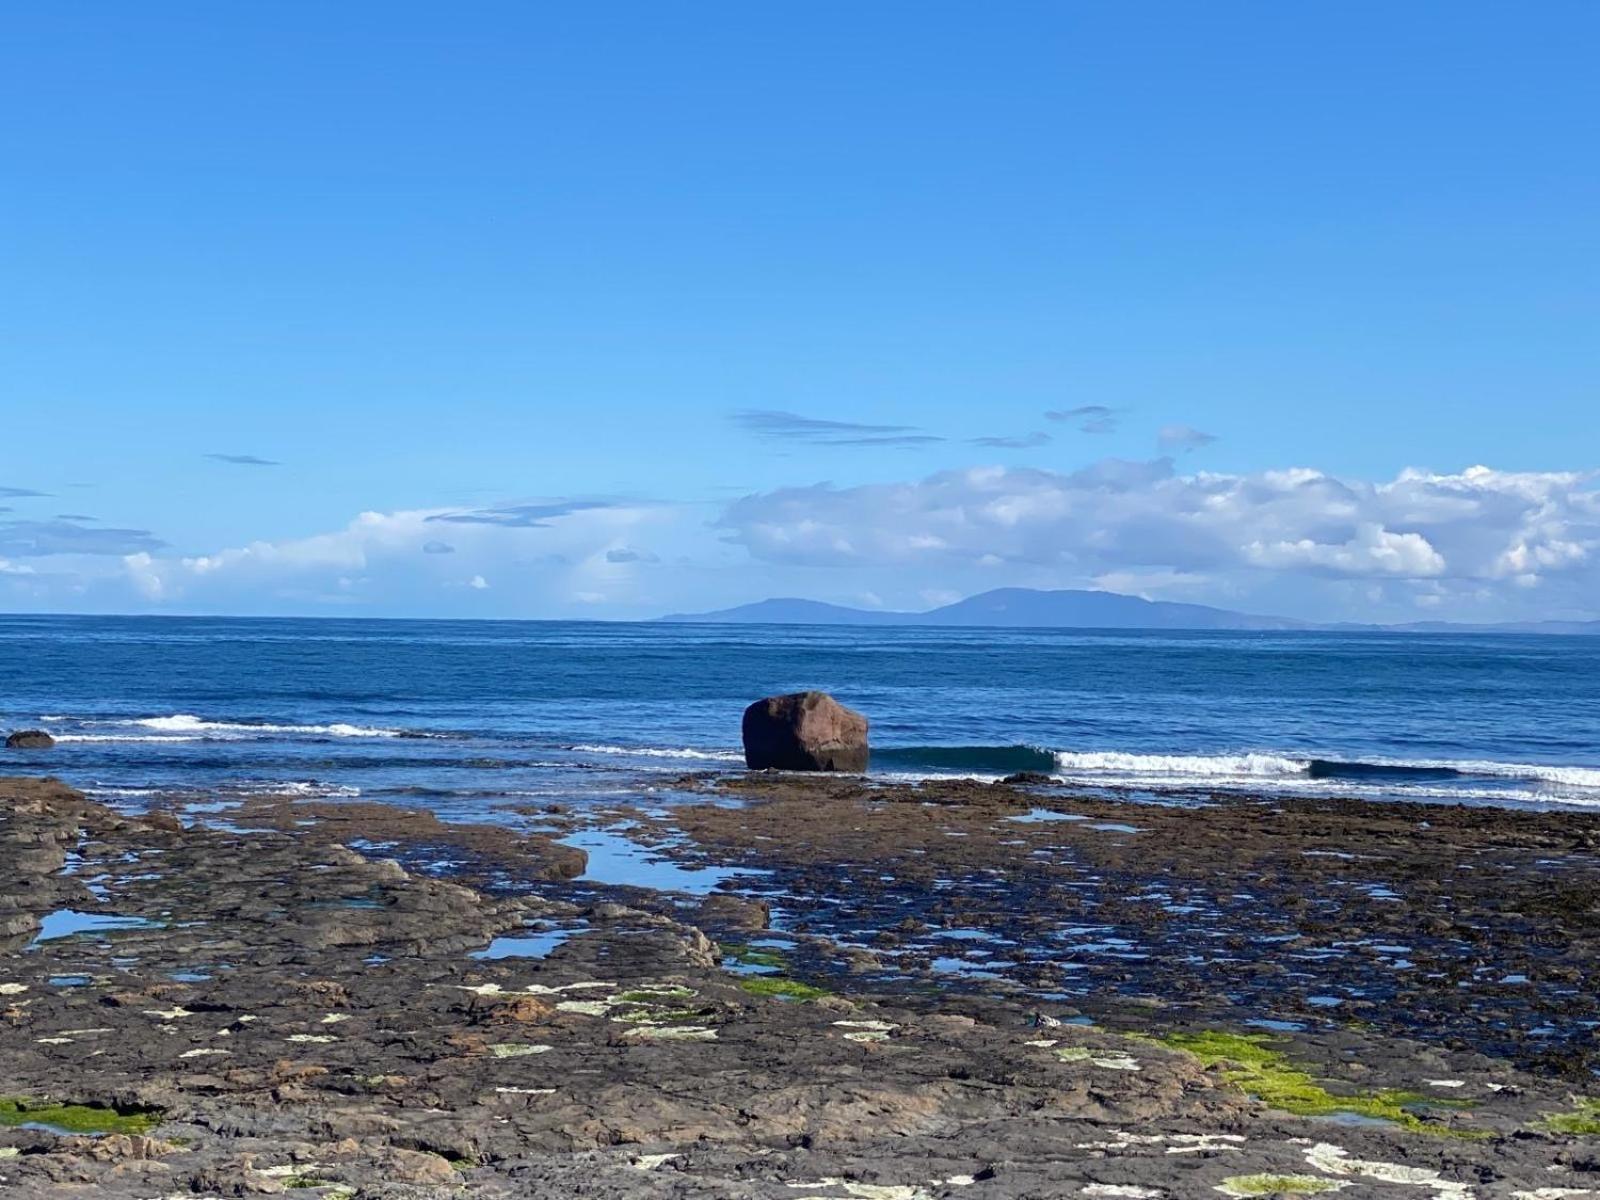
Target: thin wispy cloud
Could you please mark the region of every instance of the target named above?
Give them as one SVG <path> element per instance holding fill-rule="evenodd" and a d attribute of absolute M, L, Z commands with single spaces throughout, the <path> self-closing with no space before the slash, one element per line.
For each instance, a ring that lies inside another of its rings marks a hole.
<path fill-rule="evenodd" d="M 57 555 L 122 555 L 160 550 L 167 544 L 147 530 L 118 528 L 86 527 L 75 520 L 58 518 L 53 520 L 0 520 L 0 557 L 27 557 Z"/>
<path fill-rule="evenodd" d="M 56 516 L 56 520 L 80 522 L 89 522 L 96 521 L 98 518 L 89 515 L 70 513 L 61 513 Z"/>
<path fill-rule="evenodd" d="M 1162 450 L 1167 452 L 1190 451 L 1212 444 L 1218 440 L 1216 436 L 1187 425 L 1175 424 L 1164 426 L 1158 433 L 1158 442 Z"/>
<path fill-rule="evenodd" d="M 658 556 L 652 553 L 627 547 L 608 549 L 604 557 L 608 563 L 615 564 L 644 563 L 655 563 L 660 561 Z"/>
<path fill-rule="evenodd" d="M 275 466 L 282 465 L 280 462 L 249 454 L 235 454 L 211 453 L 204 457 L 217 461 L 234 465 L 257 466 Z"/>
<path fill-rule="evenodd" d="M 607 501 L 558 501 L 538 504 L 507 505 L 467 511 L 439 514 L 428 517 L 427 521 L 466 525 L 481 525 L 508 528 L 548 528 L 551 520 L 583 512 L 612 507 Z"/>
<path fill-rule="evenodd" d="M 455 547 L 442 541 L 428 541 L 422 547 L 422 553 L 430 555 L 446 555 L 455 553 Z"/>
<path fill-rule="evenodd" d="M 1049 434 L 1041 431 L 1036 431 L 1022 436 L 988 436 L 971 439 L 971 444 L 989 448 L 1008 449 L 1025 449 L 1036 448 L 1051 443 L 1053 439 Z"/>
<path fill-rule="evenodd" d="M 742 410 L 731 415 L 733 422 L 748 432 L 767 439 L 832 446 L 908 447 L 943 442 L 943 437 L 927 433 L 917 426 L 861 423 L 810 417 L 781 410 Z"/>
<path fill-rule="evenodd" d="M 11 498 L 30 498 L 47 497 L 49 493 L 26 488 L 0 486 L 0 497 Z"/>
<path fill-rule="evenodd" d="M 1107 434 L 1115 431 L 1119 426 L 1122 410 L 1102 405 L 1086 405 L 1063 410 L 1051 410 L 1044 413 L 1045 417 L 1052 421 L 1071 424 L 1080 432 L 1092 434 Z"/>

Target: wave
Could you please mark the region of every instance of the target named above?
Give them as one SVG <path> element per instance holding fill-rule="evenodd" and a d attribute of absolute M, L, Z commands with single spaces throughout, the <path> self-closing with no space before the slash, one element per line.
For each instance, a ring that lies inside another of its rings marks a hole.
<path fill-rule="evenodd" d="M 57 742 L 177 742 L 182 741 L 266 739 L 293 735 L 342 738 L 409 738 L 434 736 L 409 731 L 356 725 L 348 723 L 302 724 L 208 720 L 192 714 L 180 714 L 130 719 L 78 719 L 60 716 L 42 718 L 47 723 L 71 721 L 80 726 L 105 726 L 149 731 L 145 733 L 60 732 L 53 734 Z"/>
<path fill-rule="evenodd" d="M 870 754 L 874 765 L 887 765 L 902 768 L 1004 775 L 1017 772 L 1053 772 L 1057 768 L 1056 756 L 1053 752 L 1029 745 L 1018 744 L 994 746 L 927 746 L 875 749 Z"/>
<path fill-rule="evenodd" d="M 206 741 L 205 737 L 198 735 L 182 736 L 55 733 L 51 735 L 57 743 L 157 743 L 161 744 Z"/>
<path fill-rule="evenodd" d="M 1053 755 L 1053 763 L 1058 772 L 1065 774 L 1100 773 L 1121 775 L 1247 778 L 1289 777 L 1308 773 L 1310 762 L 1272 754 L 1258 753 L 1223 755 L 1154 755 L 1110 751 L 1088 752 L 1059 751 Z"/>
<path fill-rule="evenodd" d="M 573 752 L 637 757 L 683 759 L 743 763 L 744 757 L 740 751 L 708 751 L 690 748 L 633 747 L 604 744 L 577 744 L 566 748 Z"/>
<path fill-rule="evenodd" d="M 336 723 L 322 725 L 278 724 L 267 722 L 236 722 L 207 720 L 190 714 L 176 714 L 168 716 L 137 719 L 123 723 L 163 732 L 178 733 L 276 734 L 305 734 L 341 737 L 386 738 L 404 736 L 404 731 Z"/>
<path fill-rule="evenodd" d="M 1024 744 L 984 746 L 919 746 L 873 749 L 872 764 L 896 775 L 939 774 L 1002 775 L 1026 771 L 1048 773 L 1066 782 L 1138 784 L 1155 787 L 1225 785 L 1303 787 L 1314 782 L 1415 787 L 1476 781 L 1491 786 L 1512 782 L 1561 789 L 1600 790 L 1600 768 L 1486 761 L 1342 759 L 1276 752 L 1246 752 L 1222 754 L 1157 754 L 1107 750 L 1089 751 L 1052 750 Z"/>
<path fill-rule="evenodd" d="M 1506 780 L 1584 789 L 1600 789 L 1600 769 L 1536 764 L 1483 761 L 1419 760 L 1347 760 L 1262 753 L 1223 755 L 1150 755 L 1116 752 L 1062 752 L 1054 754 L 1057 773 L 1067 776 L 1106 775 L 1147 778 L 1168 776 L 1200 780 L 1281 780 L 1296 779 L 1403 784 L 1473 780 Z"/>

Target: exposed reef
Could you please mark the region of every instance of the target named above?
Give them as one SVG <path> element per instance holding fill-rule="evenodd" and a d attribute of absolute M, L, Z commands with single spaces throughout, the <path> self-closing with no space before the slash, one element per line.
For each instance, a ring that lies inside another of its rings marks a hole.
<path fill-rule="evenodd" d="M 687 805 L 636 818 L 686 864 L 709 859 L 771 874 L 734 876 L 705 898 L 596 884 L 561 839 L 577 817 L 551 818 L 560 829 L 477 832 L 413 812 L 261 799 L 217 821 L 115 812 L 51 781 L 0 781 L 0 1137 L 0 1190 L 21 1196 L 710 1197 L 885 1200 L 1313 1194 L 1476 1198 L 1580 1195 L 1600 1184 L 1587 1092 L 1539 1066 L 1368 1027 L 1254 1032 L 1230 1024 L 1236 1005 L 1130 988 L 1087 1024 L 1088 996 L 1043 996 L 1000 971 L 934 988 L 823 929 L 792 889 L 832 854 L 841 871 L 900 878 L 926 859 L 923 886 L 965 922 L 957 865 L 993 866 L 979 823 L 993 824 L 995 852 L 1027 860 L 1030 844 L 1016 823 L 1039 799 L 1013 789 L 885 797 L 845 780 L 825 780 L 809 799 L 833 819 L 828 832 L 785 815 L 782 781 L 738 784 L 750 806 Z M 1550 832 L 1501 821 L 1473 863 L 1487 874 L 1515 846 L 1543 856 Z M 1154 846 L 1099 872 L 1147 870 L 1185 847 Z M 1246 845 L 1238 868 L 1270 877 L 1276 857 Z M 1097 824 L 1147 824 L 1126 805 L 1089 814 Z M 1489 938 L 1477 958 L 1524 953 Z M 901 816 L 880 827 L 877 809 L 899 805 Z M 1522 894 L 1497 875 L 1508 906 Z M 905 913 L 926 926 L 926 904 Z"/>

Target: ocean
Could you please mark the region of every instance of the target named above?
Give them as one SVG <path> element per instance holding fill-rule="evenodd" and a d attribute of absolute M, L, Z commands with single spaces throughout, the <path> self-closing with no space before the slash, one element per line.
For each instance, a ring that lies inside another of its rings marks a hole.
<path fill-rule="evenodd" d="M 134 807 L 159 797 L 283 792 L 425 805 L 456 819 L 493 819 L 495 806 L 534 799 L 578 803 L 657 786 L 687 771 L 738 769 L 740 712 L 762 694 L 811 688 L 826 690 L 872 719 L 873 774 L 889 777 L 1045 771 L 1083 788 L 1140 798 L 1204 797 L 1221 791 L 1539 806 L 1600 807 L 1600 637 L 729 626 L 606 623 L 0 616 L 0 723 L 7 729 L 43 727 L 59 740 L 53 751 L 4 753 L 3 773 L 53 774 L 95 796 Z"/>

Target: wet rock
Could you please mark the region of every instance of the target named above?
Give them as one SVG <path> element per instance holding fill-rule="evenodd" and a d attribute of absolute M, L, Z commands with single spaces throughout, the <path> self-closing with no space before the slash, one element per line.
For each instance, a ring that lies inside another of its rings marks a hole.
<path fill-rule="evenodd" d="M 826 693 L 812 691 L 769 697 L 753 703 L 743 713 L 742 732 L 746 765 L 753 770 L 821 771 L 860 773 L 866 770 L 869 758 L 867 717 L 843 706 Z"/>
<path fill-rule="evenodd" d="M 999 781 L 1003 784 L 1013 786 L 1046 786 L 1056 783 L 1053 777 L 1046 773 L 1034 771 L 1023 771 L 1010 774 Z"/>
<path fill-rule="evenodd" d="M 759 931 L 767 929 L 770 919 L 770 903 L 766 900 L 723 894 L 714 894 L 701 901 L 698 912 L 698 920 L 707 925 L 730 930 Z"/>
<path fill-rule="evenodd" d="M 47 732 L 37 729 L 16 731 L 10 734 L 5 741 L 6 748 L 14 749 L 43 749 L 52 747 L 56 744 L 54 738 Z"/>

